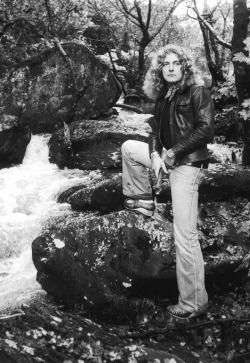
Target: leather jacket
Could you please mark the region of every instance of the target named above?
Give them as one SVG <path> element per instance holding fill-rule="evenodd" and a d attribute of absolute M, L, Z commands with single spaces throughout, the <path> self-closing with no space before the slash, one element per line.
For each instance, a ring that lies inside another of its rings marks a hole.
<path fill-rule="evenodd" d="M 209 156 L 207 147 L 207 143 L 212 141 L 214 133 L 214 111 L 213 102 L 210 96 L 210 92 L 204 86 L 196 85 L 191 86 L 177 91 L 171 101 L 169 123 L 170 121 L 170 129 L 172 145 L 171 148 L 175 154 L 176 162 L 179 165 L 191 162 L 208 159 Z M 161 140 L 161 122 L 162 124 L 161 114 L 165 99 L 163 95 L 156 100 L 154 117 L 151 123 L 152 132 L 149 135 L 149 150 L 150 156 L 153 151 L 161 153 L 163 146 Z"/>

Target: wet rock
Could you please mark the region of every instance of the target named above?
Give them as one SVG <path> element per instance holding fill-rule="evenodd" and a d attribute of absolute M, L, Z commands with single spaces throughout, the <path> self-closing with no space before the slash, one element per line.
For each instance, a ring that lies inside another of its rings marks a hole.
<path fill-rule="evenodd" d="M 150 294 L 173 294 L 173 282 L 175 278 L 175 252 L 172 233 L 172 223 L 161 218 L 162 205 L 157 205 L 157 211 L 152 219 L 139 214 L 125 210 L 101 216 L 97 215 L 70 213 L 50 220 L 44 230 L 43 234 L 34 241 L 32 247 L 34 263 L 38 271 L 37 280 L 48 293 L 67 303 L 80 303 L 89 308 L 94 308 L 105 305 L 109 306 L 117 299 L 124 296 L 129 297 L 139 293 L 143 296 Z M 216 279 L 225 274 L 234 272 L 241 263 L 244 256 L 249 250 L 249 203 L 239 199 L 238 203 L 226 202 L 201 204 L 201 208 L 203 212 L 203 223 L 199 228 L 199 240 L 204 254 L 206 276 L 216 276 Z"/>
<path fill-rule="evenodd" d="M 130 94 L 126 95 L 124 99 L 124 103 L 128 105 L 132 105 L 135 106 L 140 107 L 141 101 L 141 99 L 139 95 L 137 94 Z"/>
<path fill-rule="evenodd" d="M 199 198 L 200 202 L 219 201 L 225 201 L 227 200 L 240 197 L 250 199 L 250 172 L 249 168 L 244 167 L 241 165 L 227 163 L 219 164 L 213 164 L 211 163 L 208 170 L 204 170 L 205 177 L 199 189 Z M 165 202 L 171 200 L 170 189 L 167 175 L 164 175 L 163 181 L 162 190 L 158 198 L 159 202 Z"/>
<path fill-rule="evenodd" d="M 232 142 L 233 143 L 229 143 L 226 145 L 216 144 L 210 144 L 209 146 L 210 162 L 213 163 L 242 163 L 242 150 L 243 148 L 238 146 L 237 144 Z"/>
<path fill-rule="evenodd" d="M 200 188 L 200 195 L 202 200 L 227 200 L 228 198 L 232 199 L 237 197 L 250 198 L 250 188 L 248 187 L 250 183 L 250 170 L 240 165 L 231 166 L 231 165 L 226 163 L 224 164 L 210 164 L 206 177 Z"/>
<path fill-rule="evenodd" d="M 30 305 L 22 306 L 22 311 L 8 319 L 1 320 L 0 333 L 0 363 L 54 362 L 52 363 L 81 362 L 115 362 L 126 363 L 130 362 L 147 363 L 154 362 L 165 363 L 169 362 L 182 363 L 197 363 L 201 360 L 196 359 L 185 347 L 178 346 L 174 348 L 171 343 L 165 342 L 165 344 L 159 343 L 155 340 L 138 342 L 138 339 L 124 339 L 121 335 L 128 335 L 129 325 L 122 327 L 116 326 L 112 327 L 104 321 L 100 320 L 96 321 L 96 317 L 87 315 L 82 310 L 68 312 L 61 309 L 48 303 L 35 302 Z M 202 362 L 206 363 L 208 361 L 202 358 Z"/>
<path fill-rule="evenodd" d="M 12 116 L 8 115 L 2 115 L 0 118 L 0 169 L 3 168 L 22 163 L 26 150 L 27 146 L 30 141 L 31 137 L 31 132 L 28 126 L 25 127 L 20 125 L 17 117 Z"/>
<path fill-rule="evenodd" d="M 113 302 L 117 297 L 127 295 L 128 291 L 142 280 L 157 280 L 168 274 L 168 269 L 173 272 L 174 266 L 173 259 L 169 257 L 169 252 L 172 247 L 172 225 L 166 221 L 158 221 L 127 211 L 123 211 L 103 216 L 97 216 L 87 217 L 83 215 L 67 215 L 53 221 L 43 234 L 36 239 L 32 245 L 33 261 L 38 271 L 37 280 L 47 292 L 59 299 L 69 303 L 79 302 L 90 308 L 95 308 Z"/>
<path fill-rule="evenodd" d="M 124 197 L 122 191 L 122 184 L 120 175 L 115 175 L 113 179 L 107 180 L 102 181 L 91 187 L 84 185 L 78 185 L 70 188 L 66 190 L 60 194 L 57 201 L 60 203 L 69 203 L 73 210 L 79 210 L 83 211 L 90 210 L 96 210 L 103 213 L 108 213 L 119 210 L 123 209 L 123 205 Z"/>
<path fill-rule="evenodd" d="M 116 173 L 108 171 L 100 174 L 101 181 L 97 179 L 90 184 L 78 184 L 62 192 L 56 200 L 60 203 L 69 203 L 73 210 L 81 211 L 94 210 L 104 213 L 108 213 L 123 209 L 123 205 L 125 197 L 122 192 L 122 182 L 121 173 Z M 228 169 L 224 166 L 220 165 L 213 165 L 206 174 L 205 179 L 200 188 L 199 199 L 200 203 L 207 203 L 232 200 L 233 204 L 233 198 L 250 198 L 250 192 L 248 186 L 250 182 L 250 171 L 241 167 L 234 169 Z M 171 194 L 168 175 L 164 175 L 162 189 L 157 198 L 158 203 L 171 203 Z"/>
<path fill-rule="evenodd" d="M 83 121 L 73 122 L 70 129 L 73 155 L 69 155 L 65 149 L 62 129 L 53 134 L 49 142 L 50 152 L 50 161 L 57 164 L 61 168 L 65 167 L 72 168 L 78 168 L 84 170 L 107 169 L 121 168 L 122 161 L 121 158 L 121 146 L 124 141 L 131 139 L 143 141 L 147 140 L 148 133 L 150 129 L 147 122 L 151 117 L 151 115 L 137 115 L 130 118 L 125 118 L 121 116 L 114 116 L 108 120 L 98 121 L 89 120 Z"/>
<path fill-rule="evenodd" d="M 1 81 L 3 85 L 0 90 L 1 96 L 0 106 L 2 115 L 9 115 L 20 116 L 22 123 L 29 124 L 33 133 L 52 132 L 59 127 L 61 127 L 64 121 L 80 120 L 81 119 L 95 117 L 111 108 L 119 98 L 121 91 L 119 86 L 108 66 L 102 63 L 87 47 L 82 44 L 70 42 L 62 45 L 64 49 L 71 61 L 74 74 L 74 81 L 66 63 L 58 51 L 54 48 L 45 51 L 35 58 L 30 60 L 24 61 L 12 71 L 11 78 L 7 73 Z"/>

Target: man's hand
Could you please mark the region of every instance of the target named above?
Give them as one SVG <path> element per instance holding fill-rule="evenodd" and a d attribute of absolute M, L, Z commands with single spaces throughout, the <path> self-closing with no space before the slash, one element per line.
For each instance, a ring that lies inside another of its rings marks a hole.
<path fill-rule="evenodd" d="M 175 162 L 175 157 L 171 157 L 171 158 L 167 155 L 166 154 L 165 160 L 164 160 L 166 164 L 170 166 L 170 167 L 174 167 L 173 166 Z"/>
<path fill-rule="evenodd" d="M 151 162 L 152 168 L 155 174 L 157 179 L 158 179 L 159 173 L 161 168 L 164 172 L 167 173 L 167 170 L 164 162 L 160 156 L 161 155 L 156 155 L 151 158 Z"/>
<path fill-rule="evenodd" d="M 171 154 L 171 150 L 167 151 L 166 149 L 163 149 L 161 156 L 162 159 L 168 166 L 173 167 L 175 162 L 175 156 L 172 152 Z M 170 157 L 169 155 L 170 152 Z"/>

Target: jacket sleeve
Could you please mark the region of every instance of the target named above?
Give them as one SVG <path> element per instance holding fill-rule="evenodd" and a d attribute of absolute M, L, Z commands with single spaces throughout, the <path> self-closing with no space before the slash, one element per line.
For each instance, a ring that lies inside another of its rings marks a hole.
<path fill-rule="evenodd" d="M 157 112 L 157 102 L 155 105 L 154 118 L 153 116 L 149 123 L 151 127 L 151 131 L 149 134 L 148 140 L 149 150 L 149 156 L 150 156 L 152 152 L 156 151 L 160 153 L 158 154 L 161 154 L 162 147 L 161 143 L 159 139 L 159 118 Z"/>
<path fill-rule="evenodd" d="M 202 86 L 198 86 L 194 91 L 192 98 L 192 103 L 194 115 L 194 129 L 192 130 L 186 135 L 179 139 L 178 143 L 173 146 L 172 149 L 177 157 L 179 156 L 186 155 L 199 149 L 203 147 L 212 140 L 214 133 L 214 111 L 213 102 L 210 95 L 210 92 Z"/>

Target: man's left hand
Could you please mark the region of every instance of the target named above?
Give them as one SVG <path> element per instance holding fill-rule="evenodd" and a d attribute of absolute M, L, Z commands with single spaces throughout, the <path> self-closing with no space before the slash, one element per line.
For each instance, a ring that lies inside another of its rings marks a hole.
<path fill-rule="evenodd" d="M 171 159 L 167 154 L 164 161 L 167 165 L 167 166 L 172 167 L 174 166 L 175 161 L 175 157 L 171 157 Z"/>
<path fill-rule="evenodd" d="M 166 166 L 172 167 L 174 166 L 175 160 L 175 155 L 170 153 L 171 156 L 168 155 L 169 153 L 170 152 L 165 149 L 163 149 L 161 156 L 162 160 L 168 165 Z"/>

